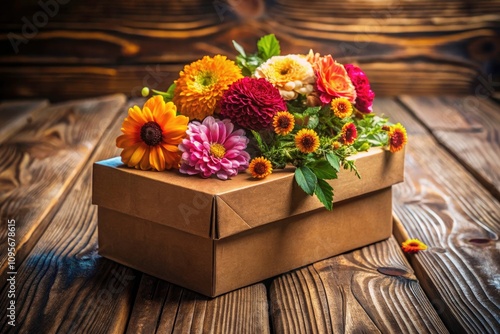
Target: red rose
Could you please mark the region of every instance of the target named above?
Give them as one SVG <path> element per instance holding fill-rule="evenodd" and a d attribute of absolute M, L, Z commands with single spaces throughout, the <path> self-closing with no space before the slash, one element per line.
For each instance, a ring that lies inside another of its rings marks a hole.
<path fill-rule="evenodd" d="M 223 95 L 220 107 L 220 112 L 221 116 L 228 118 L 233 122 L 245 128 L 253 130 L 258 130 L 268 128 L 272 125 L 273 118 L 278 111 L 283 111 L 287 110 L 286 103 L 280 94 L 279 90 L 263 78 L 258 79 L 254 78 L 245 77 L 233 83 Z"/>
<path fill-rule="evenodd" d="M 375 93 L 371 90 L 369 81 L 365 73 L 358 67 L 352 64 L 346 64 L 344 66 L 355 88 L 356 92 L 356 98 L 355 105 L 356 109 L 363 113 L 371 113 Z"/>

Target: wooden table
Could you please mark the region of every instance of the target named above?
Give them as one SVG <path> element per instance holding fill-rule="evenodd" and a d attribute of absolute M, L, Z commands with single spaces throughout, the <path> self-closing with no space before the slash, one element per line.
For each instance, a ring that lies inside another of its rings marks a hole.
<path fill-rule="evenodd" d="M 500 105 L 484 96 L 377 98 L 375 109 L 406 125 L 410 136 L 406 159 L 406 182 L 395 187 L 394 204 L 394 236 L 385 241 L 334 257 L 219 297 L 210 299 L 100 257 L 97 251 L 96 207 L 91 205 L 91 168 L 93 162 L 118 155 L 114 142 L 128 106 L 143 101 L 128 101 L 122 94 L 53 105 L 43 101 L 4 102 L 0 104 L 0 209 L 2 222 L 0 262 L 2 289 L 0 295 L 1 332 L 38 333 L 186 333 L 190 332 L 261 333 L 323 333 L 327 332 L 438 333 L 500 333 L 500 254 L 499 250 L 500 182 Z M 427 251 L 407 256 L 400 251 L 400 242 L 409 237 L 418 238 L 430 246 Z M 16 263 L 10 268 L 8 262 L 7 225 L 15 219 Z M 10 285 L 6 279 L 15 276 L 15 328 L 7 324 Z"/>

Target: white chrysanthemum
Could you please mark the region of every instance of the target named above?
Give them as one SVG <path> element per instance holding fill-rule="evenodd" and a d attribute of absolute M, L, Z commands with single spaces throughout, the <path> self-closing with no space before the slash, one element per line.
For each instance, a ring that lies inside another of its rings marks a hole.
<path fill-rule="evenodd" d="M 276 56 L 272 57 L 258 67 L 253 75 L 257 78 L 264 78 L 279 89 L 281 96 L 286 100 L 291 100 L 296 98 L 299 94 L 306 95 L 312 92 L 315 79 L 314 71 L 311 65 L 304 56 L 291 54 L 293 55 L 281 56 Z"/>

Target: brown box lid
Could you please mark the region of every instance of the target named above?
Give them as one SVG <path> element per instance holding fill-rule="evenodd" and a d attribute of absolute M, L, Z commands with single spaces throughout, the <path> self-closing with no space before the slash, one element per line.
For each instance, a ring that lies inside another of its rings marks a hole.
<path fill-rule="evenodd" d="M 94 163 L 93 184 L 93 203 L 106 208 L 175 228 L 199 236 L 215 239 L 224 238 L 266 224 L 295 215 L 321 208 L 322 204 L 315 198 L 304 193 L 294 180 L 293 169 L 278 170 L 263 180 L 255 180 L 247 173 L 242 173 L 225 182 L 214 178 L 206 179 L 181 174 L 176 171 L 158 172 L 136 170 L 123 165 L 119 157 Z M 357 178 L 353 172 L 342 170 L 338 179 L 328 181 L 334 188 L 334 203 L 375 191 L 403 181 L 404 159 L 404 152 L 391 153 L 379 148 L 373 148 L 366 152 L 359 153 L 351 157 L 355 162 L 362 179 Z"/>

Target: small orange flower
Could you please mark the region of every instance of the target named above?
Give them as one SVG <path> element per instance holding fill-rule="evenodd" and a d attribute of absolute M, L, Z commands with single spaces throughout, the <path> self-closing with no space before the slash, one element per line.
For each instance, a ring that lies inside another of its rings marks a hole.
<path fill-rule="evenodd" d="M 340 148 L 341 147 L 341 143 L 340 143 L 337 141 L 336 141 L 332 143 L 332 148 L 336 150 Z"/>
<path fill-rule="evenodd" d="M 390 151 L 394 153 L 395 152 L 402 150 L 407 143 L 408 140 L 407 137 L 406 129 L 399 123 L 396 124 L 390 127 L 388 134 L 389 138 L 389 141 Z"/>
<path fill-rule="evenodd" d="M 353 109 L 352 105 L 347 98 L 336 98 L 331 100 L 331 108 L 335 116 L 341 119 L 351 116 Z"/>
<path fill-rule="evenodd" d="M 281 111 L 276 114 L 273 119 L 273 125 L 275 133 L 279 135 L 286 135 L 290 133 L 293 129 L 295 125 L 295 119 L 293 115 L 287 111 Z"/>
<path fill-rule="evenodd" d="M 357 131 L 356 126 L 352 123 L 346 123 L 342 128 L 341 134 L 341 138 L 342 142 L 346 145 L 351 145 L 353 144 L 357 137 Z"/>
<path fill-rule="evenodd" d="M 256 178 L 261 179 L 266 177 L 272 173 L 272 166 L 271 162 L 267 159 L 263 157 L 257 157 L 252 160 L 249 165 L 249 170 L 253 178 Z"/>
<path fill-rule="evenodd" d="M 176 106 L 171 102 L 165 103 L 162 97 L 158 95 L 147 100 L 142 109 L 137 106 L 129 109 L 128 114 L 123 123 L 121 130 L 123 134 L 116 138 L 116 146 L 124 149 L 121 153 L 122 162 L 128 166 L 144 170 L 155 169 L 159 171 L 174 168 L 178 168 L 181 156 L 178 146 L 186 134 L 187 126 L 189 118 L 185 116 L 176 116 Z"/>
<path fill-rule="evenodd" d="M 417 239 L 408 239 L 402 243 L 402 250 L 407 253 L 417 253 L 418 251 L 425 250 L 427 249 L 427 245 L 424 244 L 424 243 Z"/>
<path fill-rule="evenodd" d="M 311 153 L 316 151 L 320 145 L 320 141 L 318 136 L 316 132 L 311 129 L 303 128 L 296 134 L 295 139 L 295 144 L 299 151 L 303 153 Z"/>

